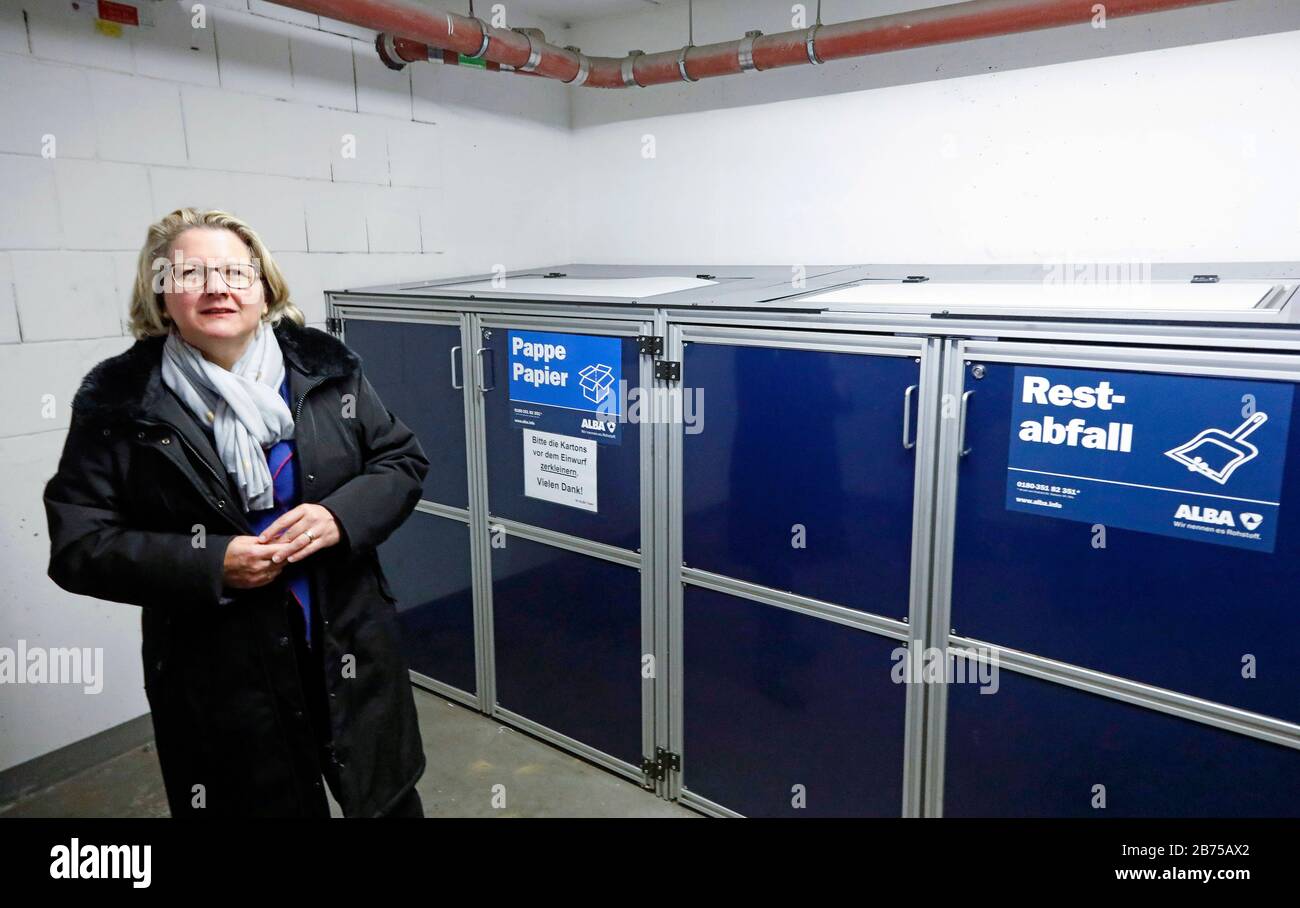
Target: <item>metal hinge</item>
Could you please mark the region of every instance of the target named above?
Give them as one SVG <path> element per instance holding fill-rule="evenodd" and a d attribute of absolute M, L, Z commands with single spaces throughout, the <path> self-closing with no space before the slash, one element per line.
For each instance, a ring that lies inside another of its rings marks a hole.
<path fill-rule="evenodd" d="M 906 283 L 917 283 L 926 282 L 929 280 L 928 276 L 920 275 L 909 275 L 901 282 Z"/>
<path fill-rule="evenodd" d="M 661 356 L 664 350 L 664 338 L 661 336 L 642 336 L 638 335 L 637 339 L 640 354 L 644 355 Z"/>
<path fill-rule="evenodd" d="M 660 360 L 655 361 L 655 370 L 654 375 L 656 379 L 668 381 L 680 381 L 681 375 L 681 365 L 680 361 Z"/>
<path fill-rule="evenodd" d="M 328 332 L 336 336 L 340 334 L 342 330 L 342 318 L 330 316 L 326 320 L 326 327 Z"/>
<path fill-rule="evenodd" d="M 642 770 L 646 777 L 645 787 L 654 788 L 653 782 L 666 779 L 668 771 L 681 771 L 681 762 L 680 755 L 667 750 L 661 747 L 656 747 L 656 754 L 654 759 L 643 759 Z"/>
<path fill-rule="evenodd" d="M 549 272 L 543 276 L 548 279 L 562 278 L 568 276 L 565 272 Z"/>
<path fill-rule="evenodd" d="M 1219 275 L 1194 275 L 1191 282 L 1195 284 L 1204 283 L 1217 283 L 1221 281 Z"/>

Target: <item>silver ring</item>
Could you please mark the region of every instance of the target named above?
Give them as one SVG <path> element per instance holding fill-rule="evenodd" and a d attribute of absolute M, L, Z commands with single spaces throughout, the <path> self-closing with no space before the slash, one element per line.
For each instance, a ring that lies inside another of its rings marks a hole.
<path fill-rule="evenodd" d="M 690 77 L 687 71 L 686 62 L 686 54 L 691 47 L 687 46 L 682 48 L 678 55 L 677 62 L 679 72 L 683 81 L 690 82 L 695 82 L 699 79 Z"/>
<path fill-rule="evenodd" d="M 740 40 L 738 49 L 737 58 L 738 66 L 742 72 L 752 71 L 756 69 L 753 58 L 753 47 L 755 39 L 762 33 L 748 33 L 745 37 Z"/>
<path fill-rule="evenodd" d="M 620 65 L 622 79 L 624 86 L 629 87 L 639 86 L 635 79 L 633 68 L 635 56 L 629 56 L 624 58 Z"/>
<path fill-rule="evenodd" d="M 815 47 L 815 43 L 817 32 L 823 26 L 819 23 L 807 30 L 807 34 L 805 43 L 807 56 L 810 63 L 816 65 L 825 63 L 817 54 Z"/>
<path fill-rule="evenodd" d="M 585 84 L 589 75 L 590 69 L 590 60 L 584 55 L 578 53 L 578 72 L 574 79 L 570 80 L 567 84 L 578 86 Z"/>
<path fill-rule="evenodd" d="M 482 42 L 479 51 L 472 58 L 482 58 L 487 52 L 490 42 L 490 36 L 487 24 L 480 20 L 476 20 L 480 26 L 482 34 Z"/>
<path fill-rule="evenodd" d="M 534 72 L 541 60 L 542 55 L 540 51 L 535 48 L 531 36 L 521 32 L 528 42 L 529 50 L 529 56 L 527 62 L 517 69 L 518 71 L 527 72 Z"/>
<path fill-rule="evenodd" d="M 315 536 L 312 530 L 308 529 L 304 534 L 308 537 L 309 541 L 315 541 Z"/>

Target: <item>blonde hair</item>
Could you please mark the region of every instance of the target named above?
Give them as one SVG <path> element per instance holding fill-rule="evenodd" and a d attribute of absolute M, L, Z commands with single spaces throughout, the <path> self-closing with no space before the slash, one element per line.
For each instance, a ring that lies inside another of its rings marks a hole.
<path fill-rule="evenodd" d="M 288 285 L 269 251 L 255 230 L 245 222 L 225 211 L 178 208 L 150 226 L 138 258 L 137 271 L 130 308 L 130 327 L 135 338 L 164 335 L 170 331 L 171 320 L 166 311 L 163 295 L 156 283 L 159 274 L 158 261 L 168 262 L 172 244 L 185 231 L 196 228 L 231 230 L 246 244 L 258 266 L 268 308 L 264 320 L 275 326 L 284 317 L 301 326 L 305 324 L 304 313 L 291 301 Z"/>

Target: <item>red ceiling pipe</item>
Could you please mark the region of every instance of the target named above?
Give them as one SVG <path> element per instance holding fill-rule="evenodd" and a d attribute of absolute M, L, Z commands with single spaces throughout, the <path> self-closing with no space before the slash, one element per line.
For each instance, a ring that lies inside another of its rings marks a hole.
<path fill-rule="evenodd" d="M 1108 19 L 1236 0 L 977 0 L 770 35 L 751 32 L 739 40 L 649 54 L 634 53 L 622 58 L 590 57 L 545 43 L 534 30 L 495 29 L 475 18 L 431 10 L 414 0 L 276 0 L 279 4 L 404 37 L 392 40 L 398 59 L 427 59 L 428 51 L 410 47 L 423 44 L 507 65 L 518 71 L 591 87 L 615 88 L 694 81 L 702 78 L 870 55 L 883 52 L 1093 22 L 1096 15 L 1093 8 L 1101 4 Z"/>
<path fill-rule="evenodd" d="M 1097 15 L 1095 8 L 1101 6 L 1107 20 L 1201 5 L 1228 0 L 1062 0 L 975 0 L 967 2 L 854 22 L 823 26 L 816 34 L 816 53 L 823 60 L 862 56 L 887 51 L 1092 22 Z M 792 32 L 756 40 L 754 55 L 758 68 L 771 68 L 808 62 L 805 53 L 802 59 L 789 42 Z"/>
<path fill-rule="evenodd" d="M 419 0 L 272 0 L 279 5 L 317 14 L 396 36 L 437 49 L 451 50 L 469 57 L 486 56 L 488 60 L 566 81 L 572 80 L 579 70 L 579 54 L 547 44 L 519 31 L 492 27 L 476 18 L 434 10 Z M 402 58 L 411 51 L 409 44 L 397 55 Z M 537 60 L 530 66 L 530 56 Z"/>

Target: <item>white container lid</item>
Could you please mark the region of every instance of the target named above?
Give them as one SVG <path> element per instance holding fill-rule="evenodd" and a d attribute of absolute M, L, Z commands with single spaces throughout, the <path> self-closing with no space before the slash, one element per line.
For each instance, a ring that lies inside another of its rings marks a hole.
<path fill-rule="evenodd" d="M 1208 283 L 1165 281 L 1098 283 L 946 283 L 942 282 L 900 283 L 875 281 L 800 297 L 800 303 L 885 309 L 896 307 L 919 307 L 933 311 L 993 308 L 1023 312 L 1114 310 L 1203 313 L 1212 312 L 1241 312 L 1256 309 L 1274 297 L 1279 284 L 1267 281 L 1247 281 Z"/>
<path fill-rule="evenodd" d="M 698 278 L 693 276 L 654 276 L 619 278 L 615 277 L 599 278 L 522 276 L 505 278 L 499 285 L 490 280 L 434 285 L 423 289 L 434 291 L 441 289 L 473 293 L 477 292 L 517 295 L 601 297 L 637 299 L 715 285 L 718 281 Z"/>

